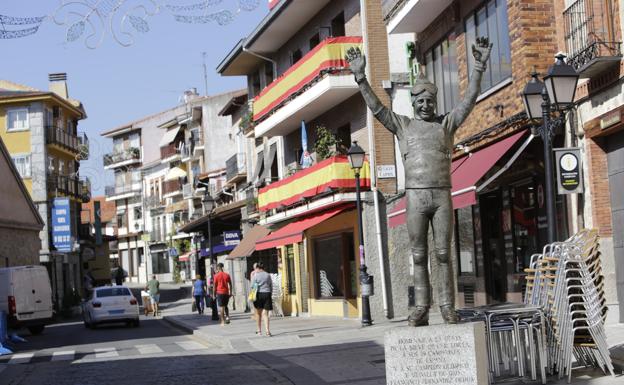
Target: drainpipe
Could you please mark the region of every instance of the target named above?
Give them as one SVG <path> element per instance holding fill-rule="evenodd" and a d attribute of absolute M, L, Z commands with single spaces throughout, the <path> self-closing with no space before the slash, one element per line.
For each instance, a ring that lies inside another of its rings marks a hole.
<path fill-rule="evenodd" d="M 277 63 L 276 61 L 264 56 L 254 52 L 244 47 L 242 49 L 243 51 L 248 53 L 259 58 L 272 63 L 273 67 L 273 73 L 274 79 L 277 78 Z"/>
<path fill-rule="evenodd" d="M 371 190 L 373 194 L 375 218 L 375 229 L 381 282 L 384 316 L 389 319 L 388 304 L 388 299 L 385 276 L 385 270 L 383 250 L 383 245 L 381 229 L 380 211 L 377 186 L 376 169 L 376 160 L 375 139 L 373 129 L 373 119 L 372 111 L 366 107 L 367 113 L 366 119 L 368 131 L 369 151 L 369 160 L 371 179 Z M 368 59 L 369 51 L 367 27 L 366 0 L 360 0 L 360 14 L 364 53 Z M 370 80 L 370 60 L 367 60 L 366 69 L 366 76 Z"/>

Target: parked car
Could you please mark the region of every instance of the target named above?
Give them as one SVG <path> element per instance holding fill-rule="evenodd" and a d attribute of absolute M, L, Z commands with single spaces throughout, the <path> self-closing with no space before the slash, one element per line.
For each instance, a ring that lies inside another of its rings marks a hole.
<path fill-rule="evenodd" d="M 19 266 L 4 268 L 0 268 L 0 310 L 7 312 L 9 328 L 27 327 L 32 334 L 40 334 L 44 329 L 46 325 L 52 322 L 53 314 L 52 291 L 47 269 L 39 264 L 29 266 Z"/>
<path fill-rule="evenodd" d="M 82 303 L 84 325 L 89 328 L 96 327 L 98 324 L 124 322 L 130 326 L 139 326 L 139 308 L 137 299 L 134 297 L 129 288 L 122 286 L 105 286 L 94 288 L 88 299 Z"/>

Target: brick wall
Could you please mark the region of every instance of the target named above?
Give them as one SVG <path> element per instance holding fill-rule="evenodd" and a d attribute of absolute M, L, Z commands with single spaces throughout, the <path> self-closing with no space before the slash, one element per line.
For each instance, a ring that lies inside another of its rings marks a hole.
<path fill-rule="evenodd" d="M 607 164 L 607 156 L 604 142 L 605 138 L 588 138 L 586 141 L 586 153 L 590 178 L 589 182 L 591 193 L 591 200 L 593 228 L 598 229 L 600 236 L 612 236 L 611 210 Z"/>
<path fill-rule="evenodd" d="M 39 232 L 37 231 L 0 227 L 0 267 L 14 266 L 35 265 L 39 265 L 39 253 L 41 246 L 41 242 L 39 238 Z"/>
<path fill-rule="evenodd" d="M 383 21 L 381 0 L 368 0 L 366 3 L 367 33 L 369 50 L 367 59 L 370 67 L 369 81 L 373 89 L 384 105 L 391 106 L 390 96 L 382 86 L 382 80 L 390 80 L 390 73 L 388 55 L 388 43 L 386 26 Z M 375 119 L 373 119 L 373 125 L 376 156 L 375 165 L 395 165 L 395 160 L 394 137 L 384 126 Z M 393 194 L 397 192 L 396 178 L 382 179 L 377 180 L 377 186 L 382 193 L 387 194 Z"/>
<path fill-rule="evenodd" d="M 511 56 L 511 81 L 506 85 L 482 98 L 477 104 L 471 114 L 458 131 L 455 140 L 457 142 L 469 137 L 497 124 L 514 115 L 524 111 L 524 107 L 521 97 L 522 90 L 529 80 L 532 67 L 543 74 L 553 61 L 554 54 L 558 51 L 553 2 L 549 0 L 508 0 L 507 6 Z M 466 47 L 466 37 L 464 31 L 464 21 L 483 1 L 470 0 L 456 3 L 444 11 L 431 25 L 417 36 L 420 50 L 423 54 L 447 34 L 453 30 L 457 35 L 457 50 L 460 94 L 463 96 L 468 85 L 468 73 L 467 60 L 474 60 L 470 51 L 470 47 Z M 472 148 L 483 145 L 496 138 L 492 137 L 474 144 Z M 515 128 L 510 126 L 510 130 L 501 130 L 500 135 L 505 135 Z M 488 89 L 481 92 L 487 93 Z"/>

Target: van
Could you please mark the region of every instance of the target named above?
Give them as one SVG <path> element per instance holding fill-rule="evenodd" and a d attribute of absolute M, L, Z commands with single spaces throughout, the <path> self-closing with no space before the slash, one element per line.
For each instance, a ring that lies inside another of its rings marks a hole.
<path fill-rule="evenodd" d="M 44 266 L 38 265 L 31 266 L 20 266 L 4 268 L 0 268 L 0 310 L 5 311 L 8 316 L 8 323 L 11 328 L 27 327 L 32 334 L 40 334 L 44 329 L 46 324 L 51 323 L 53 316 L 52 292 L 47 270 Z"/>

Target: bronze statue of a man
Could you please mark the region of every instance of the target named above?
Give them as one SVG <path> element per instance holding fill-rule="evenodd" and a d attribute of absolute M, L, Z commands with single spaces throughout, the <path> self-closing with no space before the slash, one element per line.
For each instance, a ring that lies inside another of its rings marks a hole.
<path fill-rule="evenodd" d="M 480 91 L 480 84 L 492 47 L 487 38 L 477 38 L 472 48 L 475 64 L 464 99 L 447 114 L 443 116 L 435 115 L 437 87 L 420 75 L 411 90 L 412 99 L 415 115 L 413 119 L 395 113 L 383 105 L 375 94 L 365 76 L 366 60 L 358 48 L 349 48 L 346 57 L 365 102 L 379 121 L 397 137 L 404 164 L 407 202 L 407 227 L 414 266 L 415 290 L 415 307 L 408 319 L 409 326 L 428 325 L 428 314 L 431 304 L 428 265 L 427 236 L 430 222 L 433 229 L 435 257 L 439 266 L 438 287 L 440 310 L 446 323 L 457 323 L 454 295 L 454 282 L 450 260 L 450 245 L 452 234 L 453 214 L 450 171 L 455 132 L 473 108 Z"/>

